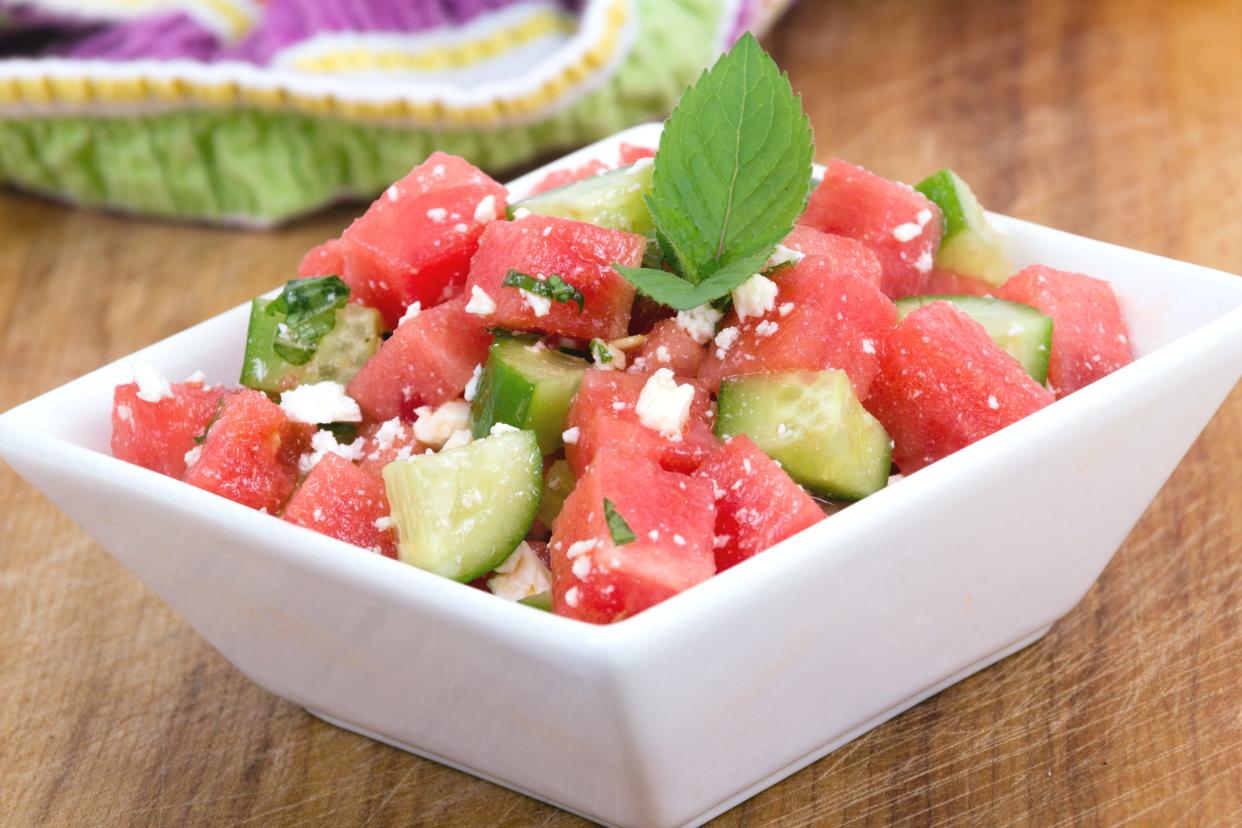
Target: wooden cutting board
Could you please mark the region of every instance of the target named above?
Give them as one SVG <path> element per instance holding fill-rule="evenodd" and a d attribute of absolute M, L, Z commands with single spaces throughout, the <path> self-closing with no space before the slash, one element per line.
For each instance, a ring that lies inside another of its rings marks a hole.
<path fill-rule="evenodd" d="M 1242 265 L 1242 2 L 954 2 L 803 0 L 767 42 L 802 94 L 816 127 L 819 161 L 836 154 L 906 181 L 946 164 L 960 171 L 993 209 L 1094 237 L 1237 272 Z M 1081 605 L 1041 642 L 926 702 L 722 816 L 721 826 L 838 824 L 1242 824 L 1242 395 L 1234 392 Z M 48 502 L 0 466 L 0 822 L 18 825 L 470 825 L 572 825 L 581 821 L 519 795 L 328 726 L 250 684 Z M 339 231 L 353 211 L 340 210 L 271 234 L 223 232 L 76 212 L 34 198 L 0 194 L 0 410 L 260 293 L 288 277 L 305 248 Z"/>

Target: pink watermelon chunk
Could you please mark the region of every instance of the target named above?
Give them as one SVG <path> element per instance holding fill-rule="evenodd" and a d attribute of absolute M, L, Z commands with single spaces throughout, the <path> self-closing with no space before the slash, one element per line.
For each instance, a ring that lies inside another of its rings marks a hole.
<path fill-rule="evenodd" d="M 645 158 L 654 158 L 656 151 L 654 148 L 631 144 L 627 142 L 622 142 L 619 147 L 619 166 L 627 166 Z"/>
<path fill-rule="evenodd" d="M 363 455 L 358 465 L 361 470 L 377 478 L 381 478 L 384 467 L 395 460 L 423 453 L 428 447 L 417 440 L 414 435 L 413 423 L 396 418 L 388 421 L 365 425 L 358 434 L 364 439 Z"/>
<path fill-rule="evenodd" d="M 593 159 L 583 164 L 578 166 L 553 170 L 544 176 L 531 190 L 531 195 L 537 194 L 562 187 L 575 182 L 604 172 L 610 169 L 608 165 L 597 159 Z"/>
<path fill-rule="evenodd" d="M 612 267 L 614 263 L 633 267 L 641 263 L 647 240 L 639 235 L 560 218 L 532 215 L 513 222 L 493 222 L 484 233 L 471 267 L 466 293 L 471 294 L 476 288 L 485 292 L 497 305 L 495 312 L 485 317 L 488 324 L 520 331 L 536 331 L 588 340 L 592 338 L 615 339 L 626 333 L 635 291 Z M 575 302 L 555 302 L 541 315 L 516 287 L 502 287 L 502 282 L 511 269 L 534 277 L 557 275 L 581 292 L 585 301 L 581 311 Z"/>
<path fill-rule="evenodd" d="M 713 548 L 714 509 L 711 482 L 666 471 L 644 457 L 619 452 L 602 454 L 578 482 L 555 521 L 550 544 L 554 613 L 602 625 L 628 618 L 712 576 L 715 571 Z M 633 542 L 615 542 L 605 516 L 605 497 L 634 535 Z"/>
<path fill-rule="evenodd" d="M 283 516 L 287 521 L 389 557 L 396 558 L 396 542 L 394 530 L 387 524 L 390 511 L 383 480 L 362 470 L 349 461 L 335 454 L 326 454 L 314 467 L 290 500 Z"/>
<path fill-rule="evenodd" d="M 1021 364 L 993 342 L 982 326 L 947 302 L 936 302 L 912 312 L 888 337 L 882 350 L 881 369 L 873 384 L 865 406 L 879 420 L 894 441 L 893 460 L 904 474 L 912 473 L 1052 403 L 1053 395 L 1032 380 Z"/>
<path fill-rule="evenodd" d="M 437 151 L 400 180 L 394 183 L 343 234 L 334 249 L 324 244 L 310 252 L 299 267 L 300 276 L 339 275 L 349 284 L 354 298 L 380 310 L 390 328 L 395 326 L 408 305 L 416 301 L 425 309 L 459 295 L 485 224 L 492 217 L 504 218 L 507 192 L 502 186 L 459 157 Z"/>
<path fill-rule="evenodd" d="M 707 390 L 695 382 L 695 395 L 688 418 L 677 441 L 670 439 L 642 424 L 634 408 L 649 377 L 642 373 L 587 370 L 566 417 L 566 429 L 578 428 L 576 441 L 566 444 L 566 459 L 579 477 L 600 453 L 610 453 L 611 448 L 624 447 L 625 451 L 643 456 L 669 470 L 685 473 L 693 472 L 705 458 L 720 445 L 711 428 L 712 403 Z"/>
<path fill-rule="evenodd" d="M 882 290 L 891 298 L 922 294 L 940 243 L 943 225 L 940 209 L 922 194 L 900 183 L 883 178 L 862 168 L 834 158 L 829 162 L 823 179 L 812 194 L 807 209 L 798 222 L 824 232 L 845 236 L 865 243 L 877 254 L 883 269 Z"/>
<path fill-rule="evenodd" d="M 460 395 L 471 378 L 476 366 L 484 362 L 492 337 L 485 328 L 486 321 L 464 311 L 465 302 L 460 297 L 423 312 L 401 325 L 349 383 L 347 391 L 358 403 L 367 421 L 379 423 L 400 416 L 413 420 L 413 411 L 421 405 L 437 406 Z"/>
<path fill-rule="evenodd" d="M 1133 358 L 1128 327 L 1111 286 L 1106 282 L 1082 274 L 1065 272 L 1038 265 L 1026 268 L 1007 280 L 996 293 L 999 298 L 1031 305 L 1053 319 L 1052 345 L 1047 382 L 1059 399 L 1132 362 Z"/>
<path fill-rule="evenodd" d="M 835 268 L 843 272 L 849 272 L 878 288 L 882 287 L 883 271 L 880 261 L 870 247 L 858 241 L 842 236 L 824 233 L 804 225 L 796 225 L 783 242 L 784 246 L 809 256 L 822 256 L 833 260 Z"/>
<path fill-rule="evenodd" d="M 115 387 L 112 414 L 111 452 L 116 458 L 180 479 L 186 471 L 185 455 L 196 446 L 195 438 L 202 435 L 208 423 L 215 414 L 226 391 L 219 387 L 208 388 L 201 382 L 171 383 L 172 396 L 151 403 L 138 397 L 139 389 L 135 382 Z"/>
<path fill-rule="evenodd" d="M 219 417 L 208 431 L 197 461 L 190 464 L 185 476 L 185 482 L 255 509 L 262 509 L 276 515 L 293 493 L 299 476 L 298 461 L 309 445 L 312 427 L 290 421 L 282 409 L 260 392 L 244 389 L 227 396 L 221 408 Z"/>
<path fill-rule="evenodd" d="M 722 572 L 823 519 L 825 514 L 810 495 L 795 482 L 745 435 L 736 435 L 700 466 L 695 476 L 713 481 L 716 511 L 715 536 L 715 557 L 717 570 Z"/>
<path fill-rule="evenodd" d="M 651 329 L 637 355 L 643 362 L 635 361 L 635 369 L 650 372 L 662 367 L 669 367 L 677 376 L 695 378 L 707 352 L 673 319 L 665 319 L 656 323 Z"/>
<path fill-rule="evenodd" d="M 996 288 L 991 284 L 980 279 L 936 267 L 929 276 L 923 292 L 927 295 L 954 296 L 968 295 L 979 296 L 992 295 Z"/>
<path fill-rule="evenodd" d="M 865 399 L 878 368 L 881 343 L 896 323 L 897 313 L 894 304 L 872 284 L 855 275 L 852 266 L 838 267 L 836 259 L 809 255 L 792 268 L 774 275 L 778 290 L 775 307 L 763 316 L 740 321 L 731 310 L 699 371 L 699 378 L 715 391 L 724 377 L 767 372 L 836 368 L 846 372 L 859 399 Z M 736 340 L 729 344 L 729 329 L 736 330 Z"/>

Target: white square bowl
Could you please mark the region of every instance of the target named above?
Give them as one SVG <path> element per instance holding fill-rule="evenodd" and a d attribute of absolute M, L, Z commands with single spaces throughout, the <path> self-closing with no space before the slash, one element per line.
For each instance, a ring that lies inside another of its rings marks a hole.
<path fill-rule="evenodd" d="M 1140 358 L 1135 363 L 798 534 L 770 551 L 618 625 L 598 627 L 530 610 L 289 524 L 109 456 L 111 389 L 131 378 L 131 363 L 141 359 L 178 378 L 202 367 L 211 381 L 233 382 L 241 362 L 248 308 L 238 307 L 0 415 L 0 453 L 259 685 L 329 721 L 605 823 L 632 826 L 698 825 L 940 690 L 1037 639 L 1085 593 L 1242 372 L 1242 278 L 997 216 L 1017 266 L 1038 262 L 1108 279 L 1120 295 Z M 557 163 L 612 156 L 622 140 L 654 146 L 660 127 L 648 124 L 619 134 Z M 515 194 L 528 191 L 538 171 L 514 183 Z"/>

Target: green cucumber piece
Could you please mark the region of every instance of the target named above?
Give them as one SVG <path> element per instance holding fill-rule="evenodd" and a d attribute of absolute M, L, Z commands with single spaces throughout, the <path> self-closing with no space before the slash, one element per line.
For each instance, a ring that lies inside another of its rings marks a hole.
<path fill-rule="evenodd" d="M 1053 320 L 1029 305 L 989 297 L 938 295 L 905 297 L 896 301 L 899 322 L 918 308 L 939 301 L 949 302 L 981 324 L 995 343 L 1021 363 L 1030 376 L 1042 386 L 1046 381 L 1051 350 Z"/>
<path fill-rule="evenodd" d="M 548 612 L 552 612 L 552 595 L 550 591 L 543 591 L 519 600 L 518 603 L 524 605 Z"/>
<path fill-rule="evenodd" d="M 846 373 L 836 370 L 745 375 L 723 380 L 719 393 L 716 433 L 723 438 L 746 433 L 763 451 L 779 463 L 793 479 L 814 494 L 828 499 L 858 500 L 886 487 L 890 472 L 892 443 L 885 429 L 857 400 Z"/>
<path fill-rule="evenodd" d="M 553 522 L 560 512 L 565 501 L 572 492 L 576 484 L 576 480 L 571 468 L 566 460 L 558 459 L 549 466 L 545 475 L 538 514 L 539 521 L 546 527 L 551 529 Z"/>
<path fill-rule="evenodd" d="M 556 189 L 530 196 L 514 205 L 514 209 L 524 208 L 532 213 L 576 220 L 607 228 L 642 234 L 651 232 L 654 225 L 644 199 L 652 190 L 653 165 L 650 159 L 642 159 L 636 163 L 577 181 Z"/>
<path fill-rule="evenodd" d="M 464 583 L 482 576 L 499 566 L 526 537 L 537 512 L 542 484 L 542 458 L 534 434 L 527 430 L 502 433 L 436 454 L 418 455 L 388 464 L 382 471 L 393 520 L 398 532 L 400 561 Z"/>
<path fill-rule="evenodd" d="M 329 381 L 347 384 L 379 347 L 382 336 L 383 317 L 374 309 L 355 304 L 346 305 L 336 311 L 334 328 L 323 336 L 309 361 L 301 365 L 289 363 L 276 353 L 273 346 L 278 326 L 285 320 L 283 315 L 266 313 L 272 300 L 253 299 L 240 384 L 259 391 L 278 393 L 306 383 Z"/>
<path fill-rule="evenodd" d="M 998 233 L 988 221 L 979 202 L 967 184 L 950 169 L 944 168 L 921 182 L 914 188 L 939 206 L 944 216 L 945 225 L 940 247 L 934 260 L 937 267 L 981 280 L 995 286 L 1001 285 L 1012 273 L 1011 265 Z"/>
<path fill-rule="evenodd" d="M 585 360 L 541 345 L 529 338 L 501 336 L 491 345 L 471 409 L 471 426 L 474 437 L 486 437 L 496 423 L 501 423 L 534 431 L 543 453 L 553 453 L 563 444 L 561 435 L 569 406 L 589 365 Z"/>

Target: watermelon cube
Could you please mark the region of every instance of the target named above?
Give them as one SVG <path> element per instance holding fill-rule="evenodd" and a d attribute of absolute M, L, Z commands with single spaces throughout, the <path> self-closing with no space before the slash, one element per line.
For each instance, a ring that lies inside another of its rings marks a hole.
<path fill-rule="evenodd" d="M 362 456 L 358 465 L 366 473 L 382 479 L 382 469 L 393 461 L 424 453 L 428 446 L 419 442 L 414 435 L 413 424 L 397 417 L 383 422 L 366 424 L 358 434 L 363 440 Z"/>
<path fill-rule="evenodd" d="M 662 367 L 667 367 L 680 377 L 696 377 L 701 364 L 706 356 L 706 350 L 694 341 L 693 337 L 673 319 L 665 319 L 658 322 L 652 327 L 638 353 L 634 364 L 635 370 L 652 371 Z"/>
<path fill-rule="evenodd" d="M 882 342 L 896 324 L 897 312 L 892 302 L 872 284 L 857 276 L 849 260 L 843 267 L 835 257 L 808 256 L 793 267 L 773 275 L 779 289 L 773 309 L 758 318 L 739 320 L 735 311 L 728 315 L 699 371 L 699 378 L 715 391 L 724 377 L 792 370 L 821 370 L 832 367 L 846 372 L 859 400 L 865 399 L 880 363 L 878 355 Z"/>
<path fill-rule="evenodd" d="M 250 507 L 276 514 L 293 493 L 299 477 L 298 460 L 309 446 L 313 427 L 290 421 L 281 408 L 259 392 L 245 388 L 225 398 L 218 417 L 209 430 L 196 460 L 190 464 L 184 479 L 188 483 Z"/>
<path fill-rule="evenodd" d="M 574 439 L 566 441 L 566 458 L 576 475 L 582 475 L 598 454 L 622 447 L 628 452 L 641 455 L 669 470 L 690 473 L 720 445 L 711 428 L 712 405 L 709 393 L 702 385 L 692 381 L 695 392 L 689 415 L 679 435 L 672 439 L 641 423 L 635 407 L 649 376 L 642 373 L 587 370 L 568 412 L 565 424 Z"/>
<path fill-rule="evenodd" d="M 1047 382 L 1059 399 L 1107 375 L 1133 360 L 1128 327 L 1111 286 L 1106 282 L 1081 274 L 1060 271 L 1037 265 L 1023 269 L 1005 282 L 995 293 L 1000 298 L 1030 305 L 1053 319 L 1052 344 Z"/>
<path fill-rule="evenodd" d="M 924 289 L 924 295 L 951 296 L 988 296 L 993 294 L 996 289 L 994 285 L 976 277 L 960 274 L 954 271 L 938 268 L 934 268 L 928 279 Z"/>
<path fill-rule="evenodd" d="M 626 166 L 632 164 L 644 158 L 654 158 L 656 151 L 654 148 L 631 144 L 627 142 L 622 142 L 618 149 L 619 157 L 618 166 Z"/>
<path fill-rule="evenodd" d="M 413 410 L 425 405 L 433 407 L 460 396 L 473 375 L 475 367 L 484 363 L 492 337 L 486 329 L 484 319 L 464 311 L 465 303 L 461 297 L 424 311 L 403 323 L 349 383 L 347 391 L 358 403 L 367 421 L 378 423 L 400 416 L 413 420 Z"/>
<path fill-rule="evenodd" d="M 879 258 L 883 271 L 882 289 L 891 299 L 924 293 L 927 276 L 931 271 L 942 233 L 942 213 L 935 204 L 914 189 L 838 159 L 833 159 L 828 163 L 823 179 L 811 195 L 808 206 L 799 223 L 829 233 L 845 236 L 867 244 Z"/>
<path fill-rule="evenodd" d="M 553 610 L 558 614 L 598 624 L 612 623 L 634 615 L 714 575 L 713 535 L 715 515 L 711 482 L 663 470 L 647 458 L 623 452 L 610 452 L 600 455 L 578 482 L 555 521 L 550 545 L 553 586 Z"/>
<path fill-rule="evenodd" d="M 381 311 L 389 328 L 394 328 L 408 306 L 417 300 L 425 309 L 459 295 L 486 222 L 505 215 L 507 190 L 460 157 L 435 152 L 398 182 L 394 183 L 343 233 L 335 249 L 322 245 L 309 253 L 299 269 L 300 276 L 338 275 L 348 283 L 355 298 Z"/>
<path fill-rule="evenodd" d="M 592 338 L 611 339 L 625 336 L 635 293 L 633 286 L 613 270 L 613 264 L 640 266 L 647 242 L 643 236 L 561 218 L 533 215 L 515 221 L 492 223 L 484 233 L 470 269 L 467 292 L 483 291 L 495 304 L 495 310 L 484 317 L 489 324 L 517 331 L 536 331 L 588 340 Z M 581 310 L 576 302 L 555 302 L 542 306 L 515 287 L 501 286 L 511 269 L 538 278 L 557 275 L 581 292 L 584 301 Z"/>
<path fill-rule="evenodd" d="M 732 438 L 702 464 L 694 475 L 713 482 L 716 512 L 714 549 L 717 570 L 722 572 L 823 519 L 826 515 L 813 498 L 743 433 Z"/>
<path fill-rule="evenodd" d="M 894 441 L 893 460 L 906 475 L 950 454 L 1053 402 L 1052 394 L 1034 381 L 1018 361 L 997 346 L 980 324 L 947 302 L 935 302 L 912 312 L 887 338 L 882 349 L 880 370 L 865 405 L 882 424 Z"/>
<path fill-rule="evenodd" d="M 882 286 L 883 272 L 879 259 L 866 244 L 843 236 L 825 233 L 804 225 L 796 225 L 783 242 L 783 246 L 809 256 L 829 257 L 837 270 L 851 273 L 879 288 Z"/>
<path fill-rule="evenodd" d="M 208 388 L 201 381 L 170 384 L 171 395 L 153 402 L 141 398 L 139 386 L 135 383 L 119 385 L 114 390 L 112 417 L 111 449 L 113 456 L 154 471 L 180 479 L 186 471 L 185 454 L 196 447 L 196 438 L 202 435 L 208 423 L 216 413 L 226 391 L 219 387 Z"/>
<path fill-rule="evenodd" d="M 389 516 L 389 506 L 382 478 L 369 474 L 339 455 L 329 453 L 317 462 L 288 503 L 283 518 L 287 521 L 392 558 L 396 558 L 396 540 Z"/>

